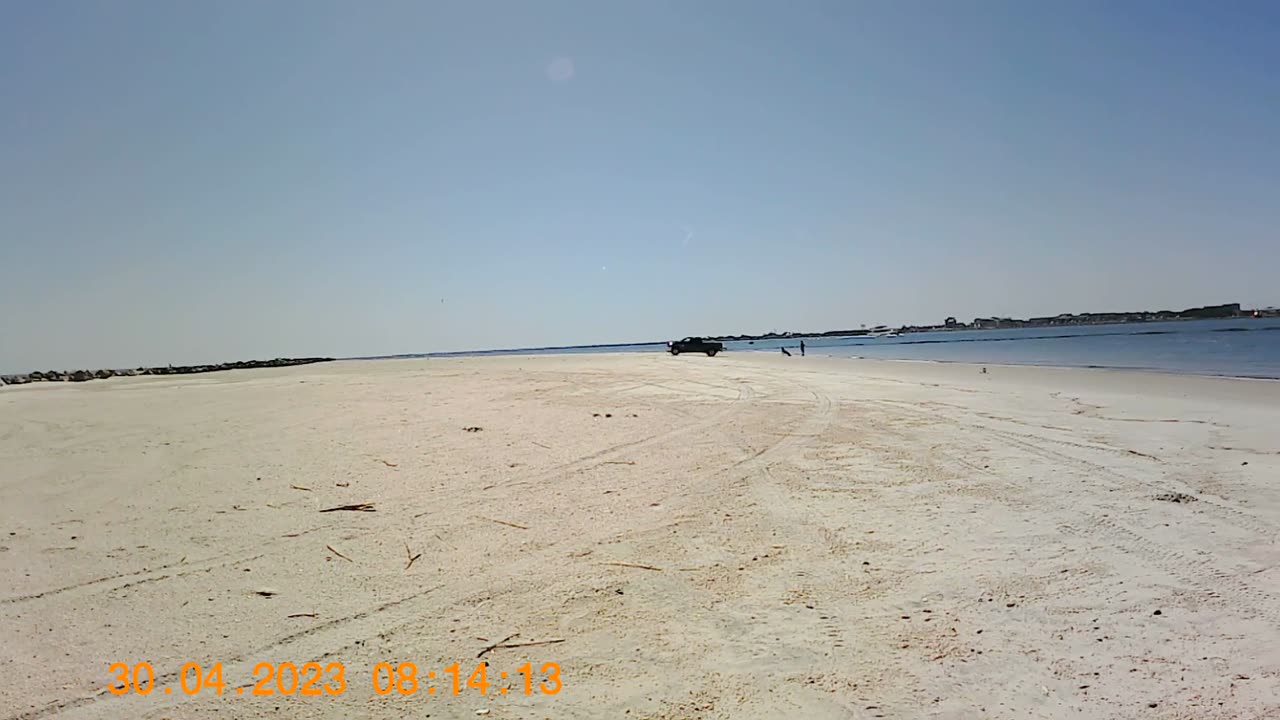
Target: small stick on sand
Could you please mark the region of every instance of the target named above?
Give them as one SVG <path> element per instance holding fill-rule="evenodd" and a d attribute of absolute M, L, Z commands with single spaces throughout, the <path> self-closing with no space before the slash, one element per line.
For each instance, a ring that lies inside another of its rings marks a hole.
<path fill-rule="evenodd" d="M 290 487 L 296 490 L 312 492 L 311 488 L 306 487 L 297 485 L 291 485 Z"/>
<path fill-rule="evenodd" d="M 495 643 L 485 647 L 478 653 L 476 657 L 479 658 L 509 641 L 519 636 L 519 633 L 515 633 Z"/>
<path fill-rule="evenodd" d="M 552 449 L 551 447 L 541 443 L 534 441 L 529 441 L 533 444 L 548 450 Z"/>
<path fill-rule="evenodd" d="M 317 618 L 319 614 L 315 613 L 297 613 L 293 614 L 287 615 L 287 618 L 300 618 L 304 617 L 313 618 Z"/>
<path fill-rule="evenodd" d="M 408 571 L 417 559 L 421 557 L 422 553 L 413 554 L 408 545 L 409 544 L 405 543 L 406 553 L 408 557 L 408 561 L 405 567 L 405 571 Z"/>
<path fill-rule="evenodd" d="M 566 639 L 550 639 L 550 640 L 530 642 L 506 644 L 498 644 L 492 649 L 507 649 L 527 647 L 538 646 L 552 644 L 562 643 L 566 641 Z"/>
<path fill-rule="evenodd" d="M 337 506 L 320 510 L 319 512 L 324 513 L 338 511 L 346 511 L 371 512 L 375 511 L 374 503 L 368 502 L 364 502 Z"/>
<path fill-rule="evenodd" d="M 390 461 L 382 460 L 380 461 L 385 465 L 389 467 L 394 468 L 398 467 L 398 464 L 389 462 Z"/>
<path fill-rule="evenodd" d="M 337 556 L 349 562 L 353 562 L 351 559 L 335 549 L 329 545 L 324 546 Z"/>
<path fill-rule="evenodd" d="M 634 465 L 637 463 L 634 461 L 605 461 L 601 464 L 608 465 L 612 464 L 623 465 Z"/>
<path fill-rule="evenodd" d="M 496 519 L 480 516 L 476 516 L 477 518 L 503 525 L 512 527 L 514 528 L 528 530 L 530 527 L 519 524 Z"/>
<path fill-rule="evenodd" d="M 605 565 L 634 568 L 643 569 L 662 572 L 662 569 L 657 567 L 647 565 L 623 562 L 612 561 L 603 563 Z"/>

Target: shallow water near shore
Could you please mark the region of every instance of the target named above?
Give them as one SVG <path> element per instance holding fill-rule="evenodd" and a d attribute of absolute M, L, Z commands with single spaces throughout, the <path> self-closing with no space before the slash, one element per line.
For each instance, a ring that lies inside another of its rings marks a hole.
<path fill-rule="evenodd" d="M 829 347 L 805 341 L 817 351 L 826 355 L 958 362 L 1142 369 L 1180 373 L 1280 379 L 1280 319 L 1239 319 L 1086 326 L 1027 328 L 1005 330 L 914 333 L 894 338 L 865 339 Z"/>
<path fill-rule="evenodd" d="M 808 353 L 825 356 L 954 362 L 1138 369 L 1191 374 L 1280 379 L 1280 318 L 1236 319 L 981 330 L 966 330 L 911 333 L 896 337 L 804 337 Z M 436 357 L 521 354 L 569 354 L 611 352 L 666 352 L 665 342 L 517 349 L 411 355 L 405 357 Z M 726 351 L 778 352 L 779 347 L 797 350 L 800 337 L 777 340 L 733 341 L 725 343 Z"/>

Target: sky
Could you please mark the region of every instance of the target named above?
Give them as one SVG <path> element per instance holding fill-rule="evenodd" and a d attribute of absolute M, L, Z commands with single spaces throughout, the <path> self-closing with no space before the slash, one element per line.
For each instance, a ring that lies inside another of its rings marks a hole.
<path fill-rule="evenodd" d="M 48 0 L 0 7 L 0 370 L 97 368 L 295 356 L 356 356 L 509 347 L 666 340 L 687 335 L 801 331 L 1091 311 L 1169 309 L 1226 302 L 1280 306 L 1280 5 L 1269 2 L 916 1 L 447 2 Z"/>

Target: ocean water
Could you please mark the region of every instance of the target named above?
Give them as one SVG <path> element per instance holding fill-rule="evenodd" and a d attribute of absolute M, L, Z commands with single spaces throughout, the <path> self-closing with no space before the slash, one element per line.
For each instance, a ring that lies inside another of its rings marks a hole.
<path fill-rule="evenodd" d="M 1239 319 L 984 330 L 971 330 L 912 333 L 890 338 L 817 338 L 804 340 L 811 354 L 834 356 L 1003 364 L 1016 364 L 1143 369 L 1168 372 L 1280 379 L 1280 318 Z M 799 340 L 757 342 L 753 344 L 734 342 L 726 349 L 776 350 L 780 344 L 794 349 Z"/>
<path fill-rule="evenodd" d="M 810 355 L 1003 364 L 1015 364 L 1142 369 L 1168 372 L 1280 379 L 1280 318 L 1240 319 L 985 330 L 971 330 L 912 333 L 892 338 L 804 338 Z M 648 343 L 496 350 L 476 352 L 423 354 L 412 357 L 621 352 L 666 352 L 665 342 Z M 784 346 L 797 352 L 799 337 L 783 340 L 735 341 L 726 343 L 726 352 L 778 352 Z"/>

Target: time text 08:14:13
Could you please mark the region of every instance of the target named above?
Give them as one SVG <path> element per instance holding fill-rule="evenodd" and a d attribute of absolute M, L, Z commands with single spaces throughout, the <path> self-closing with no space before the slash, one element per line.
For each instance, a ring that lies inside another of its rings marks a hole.
<path fill-rule="evenodd" d="M 117 695 L 134 693 L 140 695 L 182 693 L 188 695 L 203 693 L 263 696 L 278 695 L 320 696 L 343 694 L 348 688 L 346 667 L 340 662 L 295 664 L 291 662 L 272 663 L 260 662 L 253 667 L 251 679 L 224 678 L 222 663 L 215 663 L 206 668 L 194 662 L 184 663 L 173 685 L 157 685 L 154 670 L 150 662 L 140 662 L 131 666 L 125 663 L 114 663 L 108 669 L 116 682 L 108 686 L 109 691 Z M 555 695 L 562 689 L 561 668 L 556 662 L 546 662 L 536 669 L 533 663 L 527 662 L 511 671 L 494 671 L 487 662 L 481 661 L 473 668 L 466 668 L 456 662 L 438 671 L 429 670 L 422 674 L 413 662 L 392 663 L 384 662 L 375 665 L 370 676 L 372 689 L 376 695 L 412 695 L 421 691 L 431 695 L 458 695 L 473 691 L 482 694 L 538 694 Z"/>

